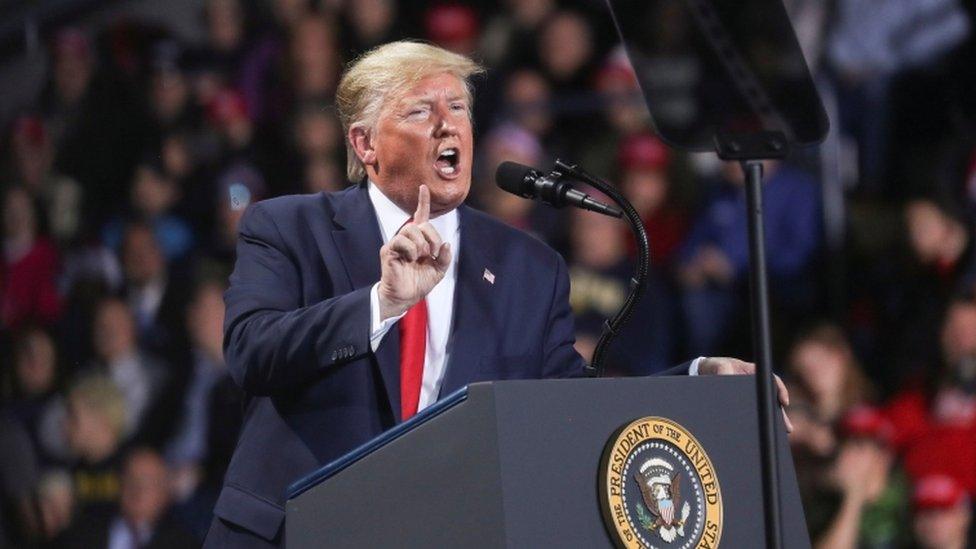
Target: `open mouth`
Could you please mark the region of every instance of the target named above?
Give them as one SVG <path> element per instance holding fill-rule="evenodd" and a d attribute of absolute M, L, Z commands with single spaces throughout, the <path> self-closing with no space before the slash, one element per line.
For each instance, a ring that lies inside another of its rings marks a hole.
<path fill-rule="evenodd" d="M 457 148 L 448 148 L 440 152 L 435 162 L 435 166 L 439 173 L 445 176 L 450 177 L 458 175 L 459 171 L 459 152 Z"/>

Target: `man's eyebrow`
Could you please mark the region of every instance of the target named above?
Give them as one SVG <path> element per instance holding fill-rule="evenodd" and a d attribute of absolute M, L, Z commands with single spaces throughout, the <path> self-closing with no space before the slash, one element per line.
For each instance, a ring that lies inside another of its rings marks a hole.
<path fill-rule="evenodd" d="M 437 99 L 436 94 L 424 94 L 426 95 L 412 96 L 408 96 L 401 98 L 398 104 L 401 106 L 421 104 L 427 104 L 429 105 L 435 103 Z M 465 94 L 453 94 L 447 97 L 448 102 L 463 101 L 467 103 L 468 99 Z"/>
<path fill-rule="evenodd" d="M 427 96 L 409 96 L 401 99 L 398 104 L 401 106 L 411 106 L 419 104 L 432 104 L 434 100 Z"/>

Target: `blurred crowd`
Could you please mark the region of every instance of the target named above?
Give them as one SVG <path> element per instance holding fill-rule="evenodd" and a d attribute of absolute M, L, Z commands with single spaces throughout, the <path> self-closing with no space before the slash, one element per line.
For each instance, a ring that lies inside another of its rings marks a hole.
<path fill-rule="evenodd" d="M 579 352 L 589 358 L 604 326 L 626 299 L 637 249 L 622 221 L 578 211 L 557 210 L 498 191 L 492 180 L 496 165 L 507 159 L 547 170 L 556 158 L 572 161 L 618 186 L 639 212 L 650 237 L 652 268 L 647 294 L 610 351 L 608 369 L 615 375 L 647 375 L 699 354 L 751 357 L 745 197 L 740 167 L 708 155 L 677 152 L 655 138 L 647 109 L 603 1 L 516 0 L 425 3 L 388 0 L 200 0 L 199 14 L 205 34 L 191 44 L 155 21 L 126 18 L 53 29 L 46 38 L 49 73 L 39 96 L 0 125 L 0 190 L 2 194 L 0 301 L 0 546 L 185 547 L 201 542 L 241 421 L 243 396 L 228 374 L 222 358 L 223 291 L 234 262 L 237 223 L 250 204 L 275 195 L 334 191 L 346 187 L 344 138 L 331 102 L 343 64 L 372 47 L 398 38 L 419 38 L 474 57 L 490 70 L 475 82 L 476 169 L 469 203 L 548 242 L 568 259 Z M 967 547 L 976 488 L 976 75 L 972 7 L 953 0 L 888 0 L 881 15 L 872 0 L 785 1 L 832 121 L 829 143 L 765 165 L 766 230 L 777 368 L 790 383 L 793 450 L 810 531 L 815 547 Z M 674 17 L 678 0 L 663 0 L 655 31 L 677 42 L 659 66 L 681 86 L 695 87 L 696 70 L 679 38 L 686 23 Z M 827 199 L 829 188 L 841 193 L 841 203 Z"/>

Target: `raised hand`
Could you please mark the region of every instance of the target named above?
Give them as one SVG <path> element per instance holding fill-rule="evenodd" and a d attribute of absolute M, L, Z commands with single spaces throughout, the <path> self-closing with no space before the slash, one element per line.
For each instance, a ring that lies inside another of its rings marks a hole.
<path fill-rule="evenodd" d="M 413 222 L 406 225 L 380 250 L 381 276 L 378 292 L 381 320 L 400 315 L 426 296 L 444 276 L 451 262 L 451 251 L 448 243 L 443 241 L 429 221 L 430 211 L 430 194 L 427 185 L 421 185 L 419 189 L 418 205 L 413 217 Z"/>

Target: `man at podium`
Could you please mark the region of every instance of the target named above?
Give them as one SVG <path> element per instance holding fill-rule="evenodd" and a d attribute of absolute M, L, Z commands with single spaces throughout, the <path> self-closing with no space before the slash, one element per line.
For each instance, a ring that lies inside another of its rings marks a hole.
<path fill-rule="evenodd" d="M 582 375 L 583 360 L 574 349 L 573 320 L 568 302 L 569 281 L 564 260 L 545 244 L 462 204 L 470 189 L 473 155 L 470 77 L 483 70 L 468 58 L 423 43 L 396 42 L 373 49 L 348 67 L 337 89 L 336 102 L 347 139 L 348 178 L 356 184 L 338 193 L 281 197 L 252 205 L 241 222 L 236 265 L 226 295 L 225 358 L 234 379 L 245 391 L 246 416 L 238 444 L 228 469 L 205 547 L 283 547 L 285 494 L 287 485 L 360 445 L 460 387 L 483 380 L 571 377 Z M 697 359 L 666 373 L 752 373 L 752 365 L 731 359 Z"/>

